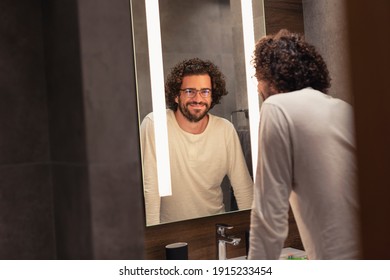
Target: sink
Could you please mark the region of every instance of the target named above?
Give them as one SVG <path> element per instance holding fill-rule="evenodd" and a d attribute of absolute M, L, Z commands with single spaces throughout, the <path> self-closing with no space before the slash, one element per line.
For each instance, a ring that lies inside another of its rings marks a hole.
<path fill-rule="evenodd" d="M 243 256 L 241 256 L 233 258 L 227 259 L 230 260 L 247 260 L 247 256 L 245 255 Z"/>
<path fill-rule="evenodd" d="M 283 248 L 279 260 L 307 260 L 307 256 L 305 251 L 297 249 L 290 247 L 285 247 L 287 248 Z M 236 258 L 231 258 L 228 260 L 247 260 L 247 256 L 243 255 L 245 256 L 234 257 Z"/>
<path fill-rule="evenodd" d="M 279 259 L 282 260 L 307 260 L 307 255 L 305 251 L 297 249 L 290 247 L 285 247 L 287 248 L 283 248 L 282 251 L 281 255 Z"/>

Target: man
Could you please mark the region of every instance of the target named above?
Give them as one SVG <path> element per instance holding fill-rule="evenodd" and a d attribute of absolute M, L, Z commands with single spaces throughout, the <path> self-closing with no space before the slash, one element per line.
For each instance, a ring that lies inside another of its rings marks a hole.
<path fill-rule="evenodd" d="M 224 77 L 215 64 L 195 58 L 188 60 L 184 60 L 176 65 L 168 76 L 165 87 L 166 101 L 168 107 L 167 114 L 167 120 L 172 188 L 172 196 L 160 198 L 157 185 L 153 112 L 146 116 L 141 125 L 141 141 L 144 169 L 144 187 L 147 225 L 176 221 L 221 213 L 225 211 L 221 183 L 226 174 L 229 177 L 239 209 L 251 208 L 253 193 L 253 182 L 248 171 L 243 154 L 239 139 L 233 125 L 225 119 L 210 114 L 209 110 L 219 103 L 222 97 L 227 94 Z"/>
<path fill-rule="evenodd" d="M 256 44 L 253 62 L 255 68 L 259 94 L 265 100 L 261 107 L 259 137 L 259 155 L 253 206 L 251 216 L 250 243 L 249 259 L 278 259 L 288 233 L 288 213 L 290 204 L 295 217 L 304 247 L 309 259 L 359 259 L 358 225 L 357 221 L 358 207 L 356 184 L 356 172 L 353 115 L 352 107 L 343 101 L 332 97 L 326 94 L 331 82 L 325 62 L 313 47 L 303 40 L 302 36 L 282 30 L 275 35 L 271 35 L 261 38 Z"/>

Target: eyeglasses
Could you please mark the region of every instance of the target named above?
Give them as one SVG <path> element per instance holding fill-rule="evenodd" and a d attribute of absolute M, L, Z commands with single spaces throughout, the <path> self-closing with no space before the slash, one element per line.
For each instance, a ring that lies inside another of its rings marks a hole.
<path fill-rule="evenodd" d="M 185 93 L 186 97 L 191 98 L 195 97 L 198 92 L 200 93 L 201 97 L 206 98 L 210 96 L 212 91 L 208 88 L 204 88 L 199 90 L 192 88 L 184 88 L 186 89 L 181 89 L 179 90 Z"/>

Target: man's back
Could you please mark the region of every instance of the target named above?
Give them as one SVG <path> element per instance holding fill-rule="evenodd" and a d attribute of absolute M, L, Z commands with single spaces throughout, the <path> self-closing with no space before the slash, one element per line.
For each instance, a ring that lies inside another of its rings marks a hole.
<path fill-rule="evenodd" d="M 267 202 L 263 202 L 265 212 L 277 220 L 277 210 L 271 211 L 267 210 L 267 204 L 285 204 L 281 208 L 287 209 L 288 205 L 280 196 L 289 197 L 291 205 L 306 252 L 311 259 L 353 259 L 358 258 L 358 228 L 356 219 L 358 208 L 356 192 L 356 172 L 353 115 L 352 107 L 347 103 L 309 88 L 298 91 L 274 95 L 268 98 L 263 104 L 261 117 L 261 142 L 260 150 L 263 167 L 257 178 L 262 177 L 262 192 L 259 196 L 266 194 Z M 274 190 L 267 190 L 267 185 L 273 185 Z"/>

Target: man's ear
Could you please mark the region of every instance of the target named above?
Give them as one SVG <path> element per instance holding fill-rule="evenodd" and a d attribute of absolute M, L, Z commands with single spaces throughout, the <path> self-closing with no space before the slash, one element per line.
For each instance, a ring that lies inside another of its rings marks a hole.
<path fill-rule="evenodd" d="M 176 96 L 175 99 L 174 99 L 176 103 L 180 103 L 178 101 L 178 96 Z"/>

